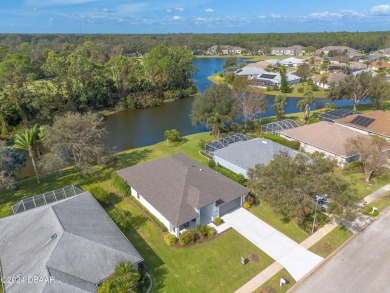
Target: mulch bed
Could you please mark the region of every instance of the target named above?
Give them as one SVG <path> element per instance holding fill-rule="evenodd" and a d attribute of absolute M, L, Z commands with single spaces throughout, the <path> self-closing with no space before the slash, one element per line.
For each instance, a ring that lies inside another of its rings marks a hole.
<path fill-rule="evenodd" d="M 217 223 L 213 221 L 212 223 L 217 226 L 219 226 L 225 223 L 222 219 L 222 222 L 218 224 Z"/>
<path fill-rule="evenodd" d="M 259 263 L 259 256 L 256 254 L 252 252 L 251 251 L 248 255 L 248 258 L 252 261 L 257 263 L 258 261 Z"/>

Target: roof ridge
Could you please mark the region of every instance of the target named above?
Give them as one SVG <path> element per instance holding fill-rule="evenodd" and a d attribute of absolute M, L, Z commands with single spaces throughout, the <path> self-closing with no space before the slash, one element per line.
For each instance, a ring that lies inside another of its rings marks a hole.
<path fill-rule="evenodd" d="M 186 194 L 185 195 L 186 187 L 187 186 L 191 185 L 188 182 L 187 184 L 188 173 L 189 175 L 189 170 L 188 166 L 186 166 L 183 162 L 179 161 L 180 163 L 186 167 L 185 170 L 184 179 L 184 183 L 181 190 L 182 194 L 181 199 L 179 205 L 180 206 L 182 206 L 184 201 L 188 204 L 188 190 Z M 176 216 L 176 222 L 180 221 L 179 220 L 180 214 L 181 209 L 179 209 L 179 211 Z"/>
<path fill-rule="evenodd" d="M 86 283 L 92 284 L 93 285 L 97 287 L 97 284 L 91 282 L 74 275 L 63 271 L 53 267 L 47 266 L 46 266 L 50 274 L 50 269 L 53 270 L 60 272 L 64 274 L 72 277 L 82 281 Z M 61 280 L 59 280 L 61 282 L 67 284 L 71 286 L 79 289 L 87 291 L 84 289 L 79 287 L 74 285 L 74 284 Z M 100 283 L 99 281 L 98 285 Z M 50 275 L 52 275 L 51 273 Z M 59 279 L 55 279 L 57 280 Z"/>

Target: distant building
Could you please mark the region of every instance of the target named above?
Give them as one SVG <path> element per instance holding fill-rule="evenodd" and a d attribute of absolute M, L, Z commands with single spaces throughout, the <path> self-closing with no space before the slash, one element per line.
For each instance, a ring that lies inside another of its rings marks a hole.
<path fill-rule="evenodd" d="M 270 48 L 271 55 L 284 55 L 289 56 L 287 55 L 294 56 L 301 56 L 305 54 L 305 52 L 304 47 L 303 47 L 299 45 L 293 45 L 295 46 L 287 47 L 271 47 L 271 50 Z"/>
<path fill-rule="evenodd" d="M 348 61 L 349 61 L 350 57 L 347 55 L 339 55 L 337 56 L 331 57 L 330 60 L 331 63 L 344 63 Z"/>
<path fill-rule="evenodd" d="M 323 77 L 321 76 L 316 76 L 312 77 L 314 84 L 320 87 L 325 89 L 329 89 L 332 83 L 333 84 L 337 84 L 341 81 L 345 79 L 347 76 L 347 75 L 341 72 L 336 72 L 338 73 L 330 73 L 326 78 L 326 82 L 323 81 Z"/>
<path fill-rule="evenodd" d="M 261 73 L 263 74 L 258 75 L 257 79 L 258 83 L 262 86 L 280 86 L 281 84 L 281 77 L 280 73 L 268 72 Z M 287 81 L 290 85 L 294 85 L 299 83 L 302 79 L 300 77 L 291 73 L 287 73 L 286 76 L 287 77 Z"/>
<path fill-rule="evenodd" d="M 390 63 L 386 62 L 387 61 L 378 60 L 376 61 L 371 62 L 371 68 L 374 70 L 381 70 L 390 68 Z"/>
<path fill-rule="evenodd" d="M 315 51 L 315 55 L 321 55 L 321 53 L 327 55 L 328 55 L 330 51 L 339 52 L 337 53 L 342 53 L 346 52 L 349 57 L 361 56 L 361 54 L 356 50 L 350 47 L 346 46 L 326 46 Z"/>
<path fill-rule="evenodd" d="M 220 54 L 225 55 L 241 55 L 244 50 L 244 49 L 240 47 L 236 47 L 227 45 L 220 46 L 214 45 L 207 50 L 207 54 L 212 55 L 216 55 Z"/>
<path fill-rule="evenodd" d="M 280 60 L 279 64 L 288 67 L 297 67 L 305 63 L 305 61 L 304 59 L 300 59 L 293 57 L 288 58 L 283 60 Z"/>

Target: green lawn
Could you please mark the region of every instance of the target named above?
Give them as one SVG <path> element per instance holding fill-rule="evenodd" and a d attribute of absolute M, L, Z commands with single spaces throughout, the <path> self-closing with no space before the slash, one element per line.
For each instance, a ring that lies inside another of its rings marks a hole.
<path fill-rule="evenodd" d="M 87 190 L 90 185 L 104 181 L 110 178 L 111 173 L 116 170 L 147 161 L 155 159 L 179 152 L 183 152 L 202 163 L 207 164 L 207 159 L 202 156 L 198 153 L 199 149 L 198 145 L 200 138 L 212 139 L 209 133 L 199 133 L 186 137 L 187 141 L 183 144 L 178 146 L 170 147 L 165 146 L 164 142 L 149 146 L 123 152 L 117 154 L 119 161 L 112 166 L 105 167 L 97 166 L 92 177 L 84 178 L 73 168 L 69 168 L 63 171 L 62 175 L 59 177 L 52 175 L 42 178 L 42 183 L 38 186 L 34 177 L 27 178 L 18 182 L 19 189 L 15 191 L 1 191 L 0 202 L 0 218 L 11 214 L 11 206 L 21 199 L 59 188 L 69 185 L 80 185 Z"/>
<path fill-rule="evenodd" d="M 300 228 L 298 224 L 295 222 L 275 213 L 270 205 L 264 201 L 260 199 L 260 204 L 256 206 L 253 206 L 248 210 L 258 217 L 267 223 L 293 240 L 299 243 L 306 239 L 309 235 L 307 232 Z"/>
<path fill-rule="evenodd" d="M 390 182 L 390 171 L 385 171 L 383 174 L 372 177 L 374 184 L 368 184 L 360 179 L 364 178 L 364 174 L 361 170 L 355 169 L 350 171 L 346 170 L 336 170 L 336 172 L 340 172 L 350 180 L 352 187 L 356 189 L 358 197 L 362 199 L 371 193 L 382 187 Z"/>
<path fill-rule="evenodd" d="M 304 97 L 304 92 L 302 92 L 302 93 L 298 91 L 300 88 L 305 88 L 305 87 L 307 83 L 306 82 L 302 82 L 292 87 L 293 90 L 292 93 L 283 94 L 281 91 L 266 91 L 265 93 L 269 95 L 275 95 L 273 96 L 281 95 L 285 95 L 288 97 Z M 315 98 L 327 98 L 328 94 L 329 93 L 321 88 L 320 87 L 318 91 L 313 91 L 313 94 Z"/>
<path fill-rule="evenodd" d="M 343 226 L 339 225 L 322 239 L 310 248 L 309 250 L 316 254 L 321 256 L 325 258 L 329 255 L 352 236 L 352 232 L 351 232 L 346 228 Z"/>
<path fill-rule="evenodd" d="M 271 264 L 273 260 L 239 234 L 233 230 L 229 230 L 223 235 L 211 241 L 188 248 L 172 248 L 165 245 L 155 227 L 137 207 L 133 205 L 129 199 L 125 200 L 121 199 L 116 205 L 122 209 L 129 210 L 136 219 L 134 227 L 124 233 L 144 258 L 153 279 L 154 285 L 153 292 L 230 292 L 237 289 Z M 240 264 L 240 256 L 248 257 L 251 252 L 257 254 L 261 260 L 257 263 L 250 261 L 245 265 Z"/>
<path fill-rule="evenodd" d="M 390 193 L 387 193 L 377 198 L 372 202 L 365 207 L 364 209 L 364 213 L 371 216 L 376 216 L 382 211 L 389 206 L 390 206 Z M 372 212 L 372 208 L 375 207 L 377 208 L 377 211 L 373 213 Z"/>
<path fill-rule="evenodd" d="M 283 293 L 285 292 L 289 289 L 296 283 L 292 276 L 290 275 L 286 269 L 283 269 L 260 287 L 254 292 L 258 293 L 256 292 L 262 293 L 264 288 L 271 288 L 275 291 L 265 291 L 268 292 Z M 280 285 L 280 278 L 283 278 L 282 277 L 286 280 L 290 281 L 289 282 L 288 284 L 281 286 Z"/>

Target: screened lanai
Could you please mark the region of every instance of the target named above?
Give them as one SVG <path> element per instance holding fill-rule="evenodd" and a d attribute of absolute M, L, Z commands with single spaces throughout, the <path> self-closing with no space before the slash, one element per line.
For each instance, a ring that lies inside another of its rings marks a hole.
<path fill-rule="evenodd" d="M 266 124 L 261 126 L 261 128 L 262 132 L 276 134 L 284 130 L 295 128 L 300 126 L 302 126 L 295 121 L 296 120 L 289 119 L 285 119 L 283 120 L 277 121 Z"/>
<path fill-rule="evenodd" d="M 207 154 L 211 154 L 216 150 L 224 148 L 231 144 L 235 142 L 242 141 L 246 141 L 252 139 L 252 138 L 246 135 L 238 133 L 238 134 L 231 135 L 227 137 L 207 143 L 205 147 L 205 151 Z"/>

